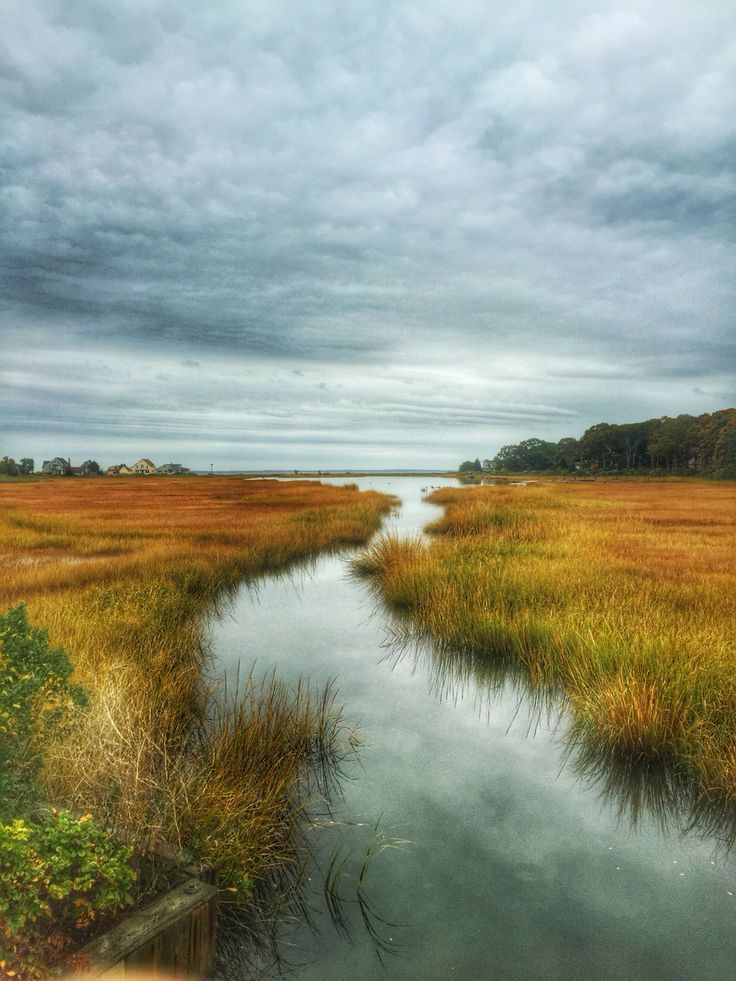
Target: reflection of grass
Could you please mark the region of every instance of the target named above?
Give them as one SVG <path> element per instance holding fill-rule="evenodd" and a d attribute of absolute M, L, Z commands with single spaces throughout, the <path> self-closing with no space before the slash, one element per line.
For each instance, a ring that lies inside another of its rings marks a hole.
<path fill-rule="evenodd" d="M 553 687 L 536 683 L 519 658 L 489 656 L 488 652 L 465 650 L 459 657 L 457 649 L 427 638 L 407 614 L 400 614 L 381 603 L 390 618 L 388 657 L 397 663 L 408 657 L 421 664 L 429 679 L 431 691 L 441 700 L 456 701 L 471 697 L 479 712 L 491 717 L 496 704 L 514 696 L 518 699 L 514 720 L 520 712 L 526 720 L 527 732 L 532 733 L 540 724 L 555 731 L 555 739 L 562 747 L 566 766 L 635 829 L 644 817 L 654 821 L 665 833 L 712 838 L 728 852 L 736 842 L 736 808 L 724 793 L 704 792 L 690 771 L 670 759 L 640 757 L 595 741 L 578 725 L 570 725 L 564 694 Z"/>
<path fill-rule="evenodd" d="M 693 835 L 714 840 L 728 853 L 736 841 L 736 813 L 732 800 L 719 793 L 704 793 L 685 769 L 659 759 L 633 758 L 587 739 L 578 739 L 574 729 L 567 734 L 565 741 L 566 762 L 584 784 L 598 792 L 601 798 L 614 808 L 620 818 L 626 818 L 635 829 L 644 817 L 654 821 L 666 834 Z"/>
<path fill-rule="evenodd" d="M 736 624 L 736 489 L 729 484 L 624 482 L 607 484 L 551 484 L 535 486 L 440 490 L 429 499 L 445 507 L 445 515 L 431 526 L 432 543 L 383 538 L 355 563 L 357 572 L 370 578 L 388 602 L 409 615 L 420 631 L 434 638 L 443 649 L 483 657 L 511 657 L 523 663 L 531 681 L 562 689 L 568 696 L 578 733 L 608 748 L 644 758 L 677 760 L 695 774 L 703 790 L 736 797 L 736 660 L 733 641 Z"/>
<path fill-rule="evenodd" d="M 89 808 L 142 836 L 192 846 L 242 893 L 291 857 L 298 792 L 306 767 L 332 757 L 343 730 L 329 692 L 314 697 L 303 688 L 291 693 L 273 678 L 259 686 L 249 679 L 243 698 L 226 702 L 203 691 L 201 677 L 205 645 L 203 616 L 243 580 L 327 550 L 365 542 L 392 502 L 381 495 L 308 482 L 245 481 L 233 478 L 192 478 L 180 479 L 77 479 L 0 484 L 0 605 L 26 601 L 32 624 L 47 628 L 53 644 L 65 647 L 75 667 L 75 679 L 90 692 L 92 704 L 80 728 L 65 742 L 49 747 L 42 789 L 54 801 Z"/>
<path fill-rule="evenodd" d="M 401 929 L 401 925 L 386 919 L 377 912 L 370 900 L 366 890 L 368 874 L 374 862 L 387 850 L 406 846 L 412 843 L 405 839 L 388 839 L 379 831 L 380 819 L 374 827 L 372 837 L 357 869 L 350 852 L 343 853 L 338 847 L 333 851 L 325 873 L 323 887 L 326 906 L 332 922 L 346 940 L 351 941 L 353 936 L 353 924 L 349 914 L 350 907 L 357 907 L 362 924 L 380 963 L 384 964 L 382 954 L 397 954 L 401 946 L 392 937 L 385 935 L 387 930 L 395 931 Z M 346 883 L 353 896 L 344 896 Z"/>

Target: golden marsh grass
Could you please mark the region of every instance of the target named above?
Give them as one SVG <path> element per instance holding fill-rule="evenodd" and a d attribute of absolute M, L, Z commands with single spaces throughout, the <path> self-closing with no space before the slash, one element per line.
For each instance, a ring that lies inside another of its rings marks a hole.
<path fill-rule="evenodd" d="M 525 485 L 438 490 L 428 499 L 444 507 L 444 514 L 429 527 L 430 543 L 383 538 L 355 563 L 358 572 L 370 578 L 381 596 L 408 614 L 420 631 L 455 653 L 520 659 L 532 680 L 565 692 L 577 730 L 600 745 L 638 757 L 676 761 L 696 778 L 703 792 L 736 797 L 736 486 L 732 483 L 682 482 L 648 483 L 632 481 L 584 483 L 549 482 Z"/>
<path fill-rule="evenodd" d="M 203 684 L 204 618 L 244 580 L 317 554 L 366 542 L 392 503 L 383 495 L 308 481 L 254 481 L 228 477 L 56 479 L 0 484 L 0 602 L 4 608 L 24 601 L 32 624 L 48 629 L 52 645 L 65 647 L 75 667 L 75 679 L 91 693 L 91 706 L 71 738 L 49 747 L 42 777 L 44 794 L 55 803 L 91 809 L 132 833 L 145 846 L 161 839 L 192 848 L 242 893 L 249 883 L 269 876 L 292 856 L 296 815 L 306 795 L 299 791 L 309 767 L 339 753 L 348 737 L 329 689 L 311 694 L 305 686 L 292 693 L 274 678 L 246 681 L 240 698 L 226 697 Z"/>

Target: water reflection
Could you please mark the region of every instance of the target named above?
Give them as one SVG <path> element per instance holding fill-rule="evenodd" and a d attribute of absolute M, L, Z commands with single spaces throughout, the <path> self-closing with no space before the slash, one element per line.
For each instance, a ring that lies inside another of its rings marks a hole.
<path fill-rule="evenodd" d="M 408 615 L 386 610 L 383 606 L 381 611 L 384 619 L 386 659 L 395 665 L 408 659 L 413 661 L 414 671 L 426 673 L 429 692 L 439 700 L 456 703 L 471 698 L 479 714 L 489 717 L 499 700 L 505 700 L 512 694 L 517 696 L 519 708 L 524 707 L 533 731 L 541 721 L 554 730 L 564 720 L 565 704 L 561 694 L 550 687 L 532 684 L 528 671 L 518 659 L 504 656 L 490 657 L 471 650 L 458 651 L 455 647 L 426 638 L 411 622 Z"/>
<path fill-rule="evenodd" d="M 736 838 L 736 811 L 732 802 L 717 796 L 705 796 L 684 769 L 668 762 L 639 759 L 602 747 L 579 735 L 573 723 L 565 736 L 566 763 L 585 786 L 598 793 L 600 798 L 635 830 L 645 820 L 653 820 L 663 833 L 712 839 L 727 853 L 732 849 Z"/>
<path fill-rule="evenodd" d="M 330 928 L 347 944 L 368 943 L 379 966 L 385 968 L 389 957 L 401 956 L 404 946 L 400 938 L 406 925 L 388 918 L 384 913 L 380 885 L 373 891 L 373 880 L 382 873 L 373 870 L 374 863 L 387 850 L 411 845 L 409 841 L 386 838 L 377 824 L 370 832 L 367 845 L 348 834 L 357 827 L 329 818 L 313 819 L 310 827 L 323 836 L 294 853 L 292 863 L 260 882 L 247 905 L 221 904 L 218 908 L 217 978 L 230 981 L 247 977 L 252 979 L 291 976 L 311 967 L 309 960 L 299 960 L 295 953 L 295 936 L 306 927 L 316 936 L 321 932 L 322 913 L 326 911 Z"/>
<path fill-rule="evenodd" d="M 471 698 L 478 712 L 490 718 L 496 705 L 514 696 L 517 701 L 516 717 L 525 718 L 529 736 L 541 725 L 551 730 L 560 747 L 563 763 L 578 781 L 634 831 L 644 822 L 651 822 L 664 834 L 711 839 L 726 855 L 736 842 L 736 809 L 731 801 L 713 795 L 705 796 L 684 768 L 668 761 L 648 760 L 602 746 L 591 739 L 571 715 L 563 693 L 535 680 L 521 661 L 508 657 L 498 657 L 457 649 L 422 635 L 406 615 L 389 609 L 380 600 L 375 599 L 385 622 L 387 659 L 396 664 L 411 658 L 415 670 L 426 673 L 430 693 L 440 700 L 456 702 Z"/>
<path fill-rule="evenodd" d="M 218 910 L 217 978 L 230 979 L 287 976 L 304 971 L 309 965 L 293 957 L 292 935 L 305 926 L 319 934 L 323 910 L 330 925 L 348 942 L 368 940 L 379 963 L 400 950 L 400 926 L 385 916 L 382 902 L 372 895 L 373 884 L 382 871 L 373 867 L 385 851 L 408 844 L 404 841 L 383 835 L 379 821 L 371 827 L 343 819 L 344 785 L 355 778 L 361 741 L 356 732 L 344 722 L 332 681 L 327 681 L 319 699 L 324 708 L 325 729 L 316 735 L 311 750 L 306 753 L 300 777 L 291 794 L 291 835 L 277 847 L 285 849 L 269 875 L 259 879 L 247 901 L 230 902 L 223 892 Z M 216 676 L 214 658 L 203 681 L 204 729 L 216 736 L 224 720 L 239 712 L 238 705 L 253 703 L 253 693 L 277 685 L 275 668 L 271 666 L 259 682 L 256 663 L 243 675 L 243 663 L 238 659 L 235 670 Z M 325 564 L 322 558 L 300 562 L 241 586 L 237 596 L 257 608 L 268 603 L 269 592 L 278 587 L 300 604 L 304 590 L 314 584 Z M 238 622 L 232 594 L 222 591 L 216 613 L 220 625 L 226 619 Z M 301 677 L 290 686 L 295 715 L 299 705 L 312 697 L 312 685 Z"/>

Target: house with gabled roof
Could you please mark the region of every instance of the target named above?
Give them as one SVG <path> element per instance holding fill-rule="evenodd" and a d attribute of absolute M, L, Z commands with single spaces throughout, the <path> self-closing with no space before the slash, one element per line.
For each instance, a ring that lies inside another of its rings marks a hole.
<path fill-rule="evenodd" d="M 156 471 L 159 474 L 173 475 L 174 474 L 187 474 L 191 472 L 189 469 L 178 463 L 167 463 L 158 467 Z"/>
<path fill-rule="evenodd" d="M 69 475 L 72 470 L 70 461 L 61 457 L 57 457 L 50 460 L 44 461 L 41 471 L 42 474 L 59 475 Z"/>
<path fill-rule="evenodd" d="M 110 466 L 105 471 L 107 475 L 115 476 L 120 475 L 146 475 L 156 473 L 157 469 L 154 463 L 149 458 L 142 458 L 130 467 L 124 463 Z"/>
<path fill-rule="evenodd" d="M 156 472 L 156 466 L 150 459 L 142 458 L 130 467 L 132 473 L 139 475 L 147 475 Z"/>

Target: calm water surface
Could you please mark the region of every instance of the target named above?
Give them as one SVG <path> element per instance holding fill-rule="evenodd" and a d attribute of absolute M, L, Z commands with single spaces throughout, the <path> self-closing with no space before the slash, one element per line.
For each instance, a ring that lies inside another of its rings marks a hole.
<path fill-rule="evenodd" d="M 632 780 L 566 746 L 564 714 L 539 712 L 517 680 L 467 666 L 453 673 L 430 648 L 401 657 L 391 650 L 392 619 L 379 611 L 364 585 L 350 578 L 348 556 L 322 558 L 307 570 L 242 589 L 230 612 L 212 625 L 213 650 L 227 674 L 275 671 L 289 682 L 305 676 L 317 685 L 335 678 L 345 717 L 358 728 L 364 744 L 343 785 L 344 798 L 333 811 L 339 827 L 313 831 L 324 863 L 336 847 L 354 855 L 354 874 L 379 822 L 378 837 L 411 842 L 382 852 L 371 865 L 365 890 L 374 911 L 395 926 L 372 922 L 385 942 L 398 951 L 378 956 L 355 905 L 345 905 L 354 926 L 350 943 L 331 925 L 316 872 L 310 901 L 317 930 L 296 925 L 286 954 L 297 979 L 720 979 L 736 978 L 736 871 L 716 815 L 706 814 L 690 829 L 671 786 L 649 779 Z M 422 488 L 456 483 L 438 478 L 359 478 L 360 488 L 373 488 L 400 496 L 404 506 L 385 526 L 414 535 L 440 512 L 422 501 Z M 277 968 L 264 968 L 263 977 L 279 977 Z M 340 890 L 352 897 L 348 875 Z"/>

